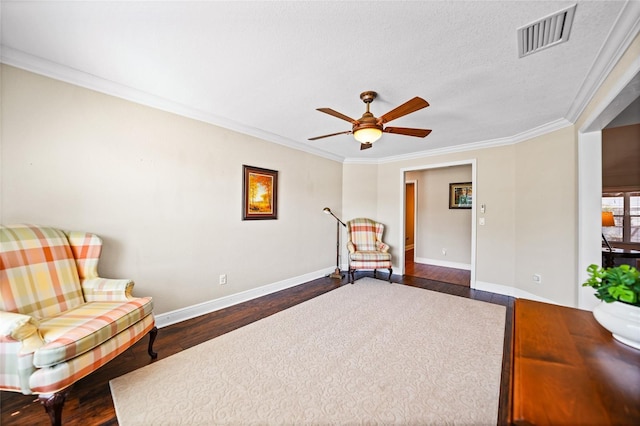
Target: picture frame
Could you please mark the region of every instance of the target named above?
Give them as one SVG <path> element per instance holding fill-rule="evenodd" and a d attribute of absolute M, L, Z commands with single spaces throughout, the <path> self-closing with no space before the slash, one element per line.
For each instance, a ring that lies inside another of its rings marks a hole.
<path fill-rule="evenodd" d="M 472 182 L 465 182 L 461 183 L 449 183 L 449 209 L 471 209 L 472 207 L 473 196 L 472 189 Z"/>
<path fill-rule="evenodd" d="M 278 171 L 246 165 L 243 165 L 243 220 L 277 220 L 278 183 Z"/>

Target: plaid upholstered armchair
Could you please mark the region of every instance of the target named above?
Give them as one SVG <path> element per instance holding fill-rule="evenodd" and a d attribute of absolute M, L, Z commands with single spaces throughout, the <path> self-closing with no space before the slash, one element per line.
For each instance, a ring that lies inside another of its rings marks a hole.
<path fill-rule="evenodd" d="M 376 278 L 378 269 L 384 268 L 389 270 L 389 282 L 391 282 L 392 268 L 391 254 L 388 252 L 389 246 L 382 241 L 382 237 L 384 229 L 384 225 L 367 218 L 357 218 L 347 222 L 348 241 L 347 246 L 349 253 L 349 264 L 350 282 L 353 283 L 356 270 L 373 270 Z"/>
<path fill-rule="evenodd" d="M 153 304 L 151 297 L 135 298 L 131 296 L 133 281 L 98 278 L 97 267 L 102 245 L 100 238 L 92 234 L 81 232 L 65 232 L 53 228 L 28 225 L 0 226 L 0 389 L 38 395 L 53 424 L 60 424 L 62 409 L 69 387 L 75 382 L 91 373 L 126 350 L 150 332 L 149 355 L 153 358 L 157 357 L 152 348 L 157 332 L 152 312 Z"/>

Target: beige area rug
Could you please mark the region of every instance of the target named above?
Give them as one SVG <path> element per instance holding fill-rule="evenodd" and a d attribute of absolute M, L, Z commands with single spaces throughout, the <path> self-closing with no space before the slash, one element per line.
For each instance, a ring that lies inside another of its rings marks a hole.
<path fill-rule="evenodd" d="M 497 419 L 505 317 L 505 307 L 368 278 L 364 278 L 303 303 L 127 374 L 110 382 L 118 420 L 121 425 L 306 424 L 439 424 L 482 425 L 496 424 Z"/>

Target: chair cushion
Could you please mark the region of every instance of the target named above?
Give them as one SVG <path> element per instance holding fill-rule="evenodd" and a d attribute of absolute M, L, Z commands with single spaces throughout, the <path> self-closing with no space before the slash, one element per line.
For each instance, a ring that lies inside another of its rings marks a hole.
<path fill-rule="evenodd" d="M 52 228 L 29 225 L 0 226 L 0 310 L 4 311 L 31 315 L 37 318 L 48 318 L 79 306 L 84 302 L 74 258 L 66 236 L 62 231 Z"/>
<path fill-rule="evenodd" d="M 377 251 L 358 251 L 350 254 L 350 259 L 354 261 L 391 261 L 391 254 Z"/>
<path fill-rule="evenodd" d="M 101 367 L 122 353 L 146 335 L 155 326 L 153 315 L 148 315 L 144 319 L 123 331 L 98 347 L 68 361 L 64 363 L 57 364 L 49 368 L 41 368 L 34 371 L 28 378 L 28 389 L 33 393 L 40 393 L 51 394 L 67 387 Z"/>
<path fill-rule="evenodd" d="M 367 269 L 373 269 L 392 268 L 391 254 L 377 251 L 368 251 L 360 252 L 350 253 L 350 263 L 349 261 L 350 270 Z"/>
<path fill-rule="evenodd" d="M 103 343 L 122 331 L 141 320 L 152 312 L 153 303 L 150 297 L 132 299 L 125 302 L 89 302 L 50 319 L 43 320 L 40 325 L 40 331 L 45 344 L 34 353 L 34 365 L 39 368 L 51 366 L 78 356 Z"/>

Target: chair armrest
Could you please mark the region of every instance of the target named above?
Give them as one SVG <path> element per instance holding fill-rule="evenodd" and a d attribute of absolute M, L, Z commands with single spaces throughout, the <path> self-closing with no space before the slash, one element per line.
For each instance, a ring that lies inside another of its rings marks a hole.
<path fill-rule="evenodd" d="M 125 279 L 92 278 L 83 280 L 81 284 L 84 296 L 86 302 L 122 301 L 126 301 L 132 298 L 132 292 L 134 284 L 133 280 Z"/>
<path fill-rule="evenodd" d="M 380 241 L 376 241 L 376 245 L 379 251 L 386 253 L 389 250 L 390 246 Z"/>
<path fill-rule="evenodd" d="M 348 241 L 347 244 L 347 246 L 349 253 L 354 253 L 356 250 L 355 245 L 350 241 Z"/>
<path fill-rule="evenodd" d="M 33 352 L 45 343 L 40 334 L 38 329 L 39 325 L 37 319 L 31 316 L 12 312 L 0 311 L 0 340 L 10 339 L 22 342 L 21 354 Z"/>

